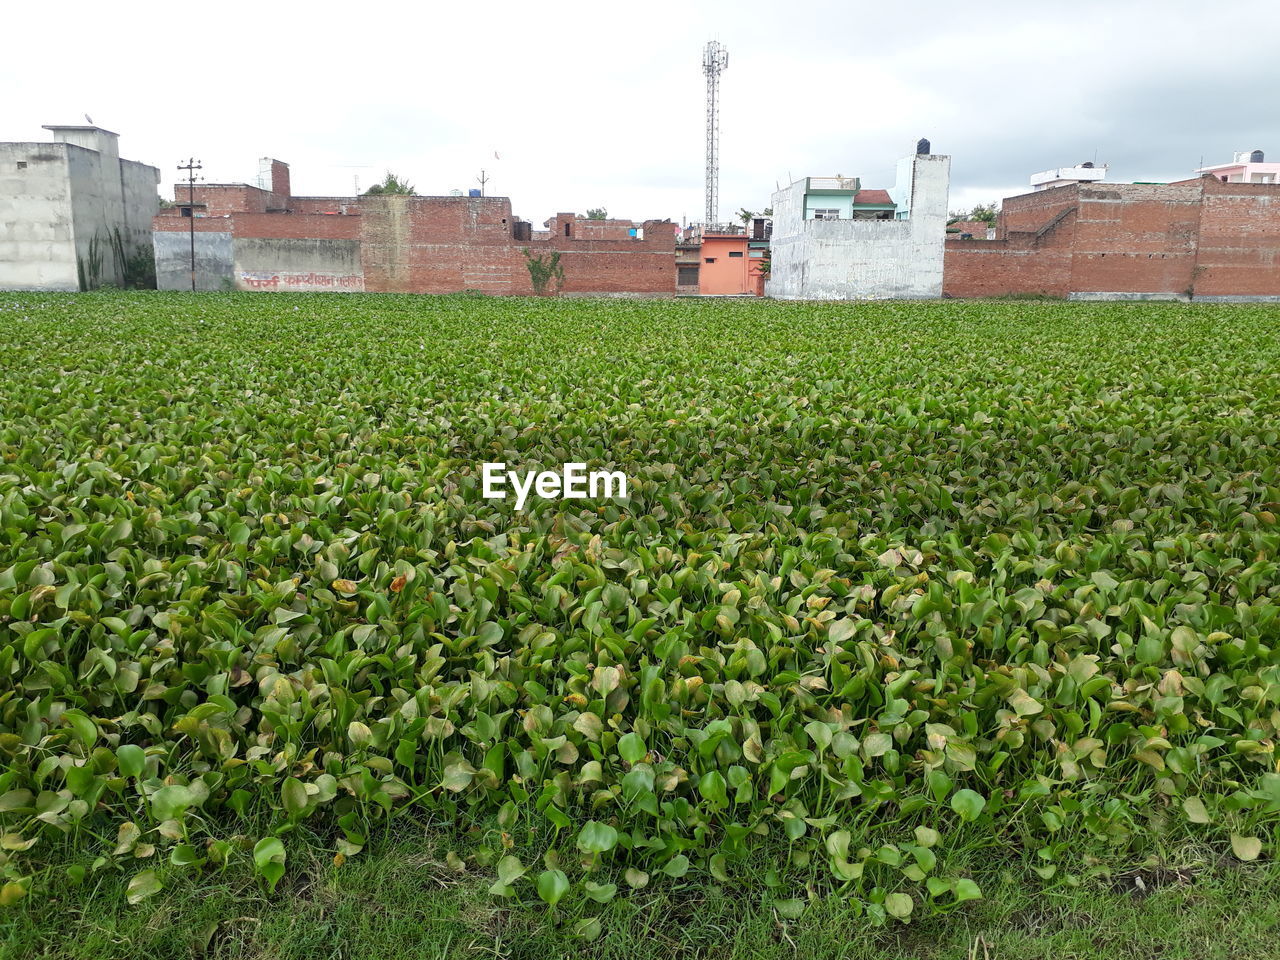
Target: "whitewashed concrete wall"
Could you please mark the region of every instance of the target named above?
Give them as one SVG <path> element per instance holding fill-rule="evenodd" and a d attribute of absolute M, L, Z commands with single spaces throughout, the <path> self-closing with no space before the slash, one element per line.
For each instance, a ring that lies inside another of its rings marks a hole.
<path fill-rule="evenodd" d="M 66 147 L 61 144 L 23 142 L 19 143 L 0 143 L 0 289 L 21 290 L 78 291 L 72 211 Z"/>
<path fill-rule="evenodd" d="M 785 299 L 892 299 L 941 297 L 950 158 L 939 154 L 907 157 L 898 164 L 898 181 L 890 193 L 908 219 L 889 221 L 865 220 L 816 221 L 804 219 L 805 180 L 799 181 L 773 195 L 774 224 L 771 247 L 771 273 L 765 289 L 768 296 Z"/>

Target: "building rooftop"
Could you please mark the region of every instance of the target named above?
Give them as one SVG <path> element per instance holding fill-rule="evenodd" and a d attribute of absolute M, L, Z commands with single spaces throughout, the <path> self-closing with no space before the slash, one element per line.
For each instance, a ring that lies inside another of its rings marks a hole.
<path fill-rule="evenodd" d="M 1107 164 L 1097 165 L 1091 161 L 1068 167 L 1056 168 L 1032 174 L 1029 179 L 1030 185 L 1036 187 L 1051 183 L 1068 182 L 1076 181 L 1081 182 L 1093 182 L 1105 179 L 1108 168 Z"/>
<path fill-rule="evenodd" d="M 859 189 L 854 197 L 854 204 L 881 205 L 893 205 L 893 202 L 887 190 L 879 189 Z"/>
<path fill-rule="evenodd" d="M 62 131 L 93 131 L 119 137 L 119 134 L 94 125 L 82 124 L 80 125 L 42 125 L 42 128 L 53 132 Z"/>

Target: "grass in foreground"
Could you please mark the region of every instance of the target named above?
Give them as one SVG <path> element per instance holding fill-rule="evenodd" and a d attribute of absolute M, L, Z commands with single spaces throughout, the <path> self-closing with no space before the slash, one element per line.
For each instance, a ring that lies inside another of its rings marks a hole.
<path fill-rule="evenodd" d="M 201 878 L 172 871 L 167 889 L 134 908 L 125 904 L 125 873 L 109 873 L 80 888 L 61 885 L 43 902 L 28 901 L 0 917 L 0 955 L 27 960 L 126 960 L 140 956 L 161 960 L 321 960 L 327 958 L 377 958 L 381 960 L 460 960 L 464 958 L 646 960 L 704 957 L 716 960 L 767 960 L 800 957 L 822 960 L 1201 960 L 1273 956 L 1280 931 L 1280 872 L 1272 865 L 1201 861 L 1194 869 L 1150 868 L 1053 888 L 1028 880 L 1020 864 L 974 866 L 988 898 L 964 904 L 956 914 L 874 929 L 837 897 L 817 897 L 799 917 L 788 919 L 763 901 L 765 862 L 732 886 L 698 881 L 634 893 L 599 913 L 600 933 L 593 941 L 574 933 L 580 911 L 548 912 L 496 900 L 486 892 L 493 874 L 471 864 L 461 873 L 447 862 L 453 840 L 405 830 L 372 852 L 336 868 L 319 847 L 301 857 L 273 896 L 246 874 Z"/>

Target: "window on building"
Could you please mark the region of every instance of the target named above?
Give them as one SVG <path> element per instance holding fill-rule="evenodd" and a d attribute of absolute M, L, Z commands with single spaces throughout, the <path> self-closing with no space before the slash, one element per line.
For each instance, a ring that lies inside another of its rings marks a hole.
<path fill-rule="evenodd" d="M 699 281 L 699 268 L 696 266 L 682 266 L 678 267 L 678 285 L 696 285 Z"/>
<path fill-rule="evenodd" d="M 568 223 L 564 223 L 564 237 L 571 237 L 571 225 Z"/>
<path fill-rule="evenodd" d="M 27 161 L 17 161 L 17 170 L 23 170 L 27 168 Z"/>
<path fill-rule="evenodd" d="M 764 256 L 764 250 L 752 250 L 749 255 L 753 258 L 759 258 Z"/>
<path fill-rule="evenodd" d="M 716 258 L 712 257 L 705 258 L 705 263 L 712 264 L 716 262 Z"/>
<path fill-rule="evenodd" d="M 813 219 L 820 220 L 836 220 L 840 219 L 838 208 L 815 208 L 813 211 Z"/>
<path fill-rule="evenodd" d="M 727 255 L 731 258 L 743 258 L 743 251 L 730 251 Z"/>
<path fill-rule="evenodd" d="M 182 206 L 181 209 L 181 217 L 192 217 L 192 208 L 189 206 Z"/>

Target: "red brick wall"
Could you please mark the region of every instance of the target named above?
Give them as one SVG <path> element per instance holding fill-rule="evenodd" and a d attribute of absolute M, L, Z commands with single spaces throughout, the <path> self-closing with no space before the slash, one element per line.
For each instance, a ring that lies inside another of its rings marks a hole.
<path fill-rule="evenodd" d="M 205 212 L 211 215 L 245 212 L 265 213 L 270 203 L 271 193 L 248 185 L 196 184 L 194 188 L 194 200 L 196 204 L 206 204 Z M 175 204 L 184 205 L 188 202 L 189 194 L 188 184 L 174 184 Z"/>
<path fill-rule="evenodd" d="M 548 235 L 527 241 L 514 241 L 511 202 L 506 198 L 361 197 L 361 238 L 367 291 L 444 293 L 472 289 L 490 294 L 533 294 L 523 248 L 538 256 L 560 251 L 564 278 L 562 294 L 613 293 L 672 295 L 675 290 L 674 233 L 669 223 L 645 222 L 643 240 L 626 236 L 631 222 L 576 220 L 571 214 L 557 214 Z"/>
<path fill-rule="evenodd" d="M 183 217 L 176 209 L 161 212 L 152 219 L 153 230 L 157 232 L 170 232 L 189 233 L 192 228 L 192 218 Z M 207 217 L 194 217 L 194 232 L 231 232 L 235 218 L 229 216 Z"/>
<path fill-rule="evenodd" d="M 1280 188 L 1268 185 L 1223 183 L 1211 177 L 1204 181 L 1204 203 L 1201 215 L 1195 291 L 1198 296 L 1280 296 Z"/>
<path fill-rule="evenodd" d="M 997 222 L 996 238 L 1003 238 L 1013 232 L 1037 232 L 1060 214 L 1078 205 L 1078 186 L 1070 185 L 1030 193 L 1006 199 L 1003 203 Z"/>
<path fill-rule="evenodd" d="M 1024 293 L 1066 297 L 1071 290 L 1072 250 L 1079 193 L 1074 185 L 1026 194 L 1005 200 L 996 225 L 996 240 L 948 238 L 944 244 L 944 297 L 985 297 Z"/>
<path fill-rule="evenodd" d="M 1065 298 L 1070 291 L 1071 256 L 1069 247 L 1037 247 L 1027 240 L 968 240 L 950 239 L 945 242 L 944 267 L 944 297 L 988 297 L 1022 293 L 1035 293 Z"/>
<path fill-rule="evenodd" d="M 231 218 L 233 235 L 239 237 L 290 239 L 358 239 L 360 235 L 360 217 L 350 216 L 288 213 L 290 214 L 264 214 L 239 214 Z"/>
<path fill-rule="evenodd" d="M 558 214 L 546 239 L 518 245 L 516 249 L 527 246 L 533 254 L 550 251 L 560 251 L 565 277 L 561 292 L 568 294 L 634 294 L 664 296 L 674 296 L 676 285 L 674 226 L 669 222 L 648 220 L 640 224 L 623 221 L 568 220 L 572 215 Z M 638 226 L 643 237 L 629 237 L 629 229 Z M 527 274 L 523 253 L 519 253 L 520 268 Z M 566 222 L 570 222 L 570 236 L 565 237 L 563 227 Z"/>
<path fill-rule="evenodd" d="M 1107 292 L 1181 294 L 1190 289 L 1195 263 L 1201 196 L 1200 185 L 1090 184 L 1078 186 L 1079 198 L 1073 252 L 1071 291 L 1080 293 Z"/>
<path fill-rule="evenodd" d="M 268 239 L 354 239 L 360 241 L 365 290 L 376 292 L 450 293 L 469 289 L 491 294 L 530 295 L 533 290 L 523 248 L 536 255 L 559 251 L 564 275 L 561 294 L 618 294 L 672 296 L 676 288 L 674 229 L 670 222 L 586 221 L 561 213 L 550 231 L 528 241 L 515 241 L 510 200 L 505 198 L 376 196 L 355 198 L 291 198 L 289 213 L 265 213 L 266 192 L 247 187 L 203 187 L 213 210 L 236 206 L 247 212 L 196 218 L 196 230 L 230 231 L 237 237 Z M 155 217 L 155 230 L 187 231 L 190 221 L 175 210 Z M 643 237 L 628 236 L 634 226 L 642 229 Z"/>
<path fill-rule="evenodd" d="M 271 165 L 271 193 L 280 199 L 287 201 L 291 196 L 291 185 L 289 164 L 272 158 Z"/>
<path fill-rule="evenodd" d="M 1006 199 L 996 233 L 1001 239 L 993 242 L 947 240 L 943 294 L 960 298 L 1035 291 L 1056 295 L 1102 293 L 1221 296 L 1280 296 L 1280 186 L 1251 184 L 1224 184 L 1210 176 L 1169 184 L 1079 184 Z"/>
<path fill-rule="evenodd" d="M 351 216 L 304 215 L 296 214 L 240 214 L 225 216 L 195 217 L 195 231 L 200 232 L 229 232 L 238 237 L 290 239 L 358 239 L 360 218 Z M 175 210 L 162 212 L 153 219 L 153 229 L 162 232 L 189 232 L 192 219 L 183 217 Z"/>
<path fill-rule="evenodd" d="M 294 213 L 315 214 L 346 214 L 355 215 L 359 214 L 360 199 L 355 197 L 290 197 L 288 205 L 290 212 Z"/>
<path fill-rule="evenodd" d="M 962 220 L 947 224 L 946 229 L 947 238 L 961 239 L 964 234 L 970 234 L 969 239 L 986 239 L 989 225 L 985 221 L 973 220 Z"/>

